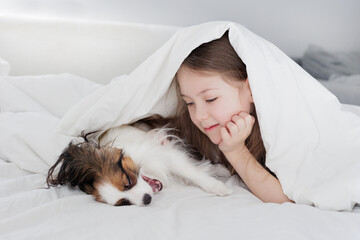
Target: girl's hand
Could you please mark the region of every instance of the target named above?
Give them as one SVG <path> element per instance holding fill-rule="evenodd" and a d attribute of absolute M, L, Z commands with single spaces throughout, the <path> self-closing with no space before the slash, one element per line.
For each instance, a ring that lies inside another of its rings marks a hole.
<path fill-rule="evenodd" d="M 255 120 L 253 116 L 245 112 L 241 112 L 238 114 L 233 116 L 231 120 L 226 125 L 226 126 L 221 128 L 221 134 L 222 140 L 219 145 L 220 150 L 225 154 L 231 153 L 237 151 L 242 151 L 245 146 L 245 141 L 250 134 L 252 130 Z"/>

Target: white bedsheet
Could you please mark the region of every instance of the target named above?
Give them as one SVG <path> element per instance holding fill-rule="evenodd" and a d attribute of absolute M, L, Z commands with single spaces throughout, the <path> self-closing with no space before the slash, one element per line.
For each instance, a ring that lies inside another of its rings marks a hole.
<path fill-rule="evenodd" d="M 44 183 L 45 177 L 40 174 L 29 173 L 21 170 L 14 164 L 0 160 L 0 239 L 25 239 L 29 240 L 54 239 L 109 239 L 165 239 L 225 239 L 229 238 L 248 239 L 294 239 L 360 239 L 360 208 L 355 208 L 353 213 L 345 212 L 324 211 L 310 206 L 295 204 L 266 204 L 262 203 L 248 191 L 234 183 L 238 179 L 232 178 L 228 184 L 234 184 L 234 194 L 223 198 L 208 194 L 195 187 L 176 187 L 165 189 L 155 195 L 152 204 L 147 207 L 139 207 L 133 206 L 115 207 L 94 201 L 92 196 L 85 194 L 79 190 L 72 190 L 67 187 L 46 189 Z"/>

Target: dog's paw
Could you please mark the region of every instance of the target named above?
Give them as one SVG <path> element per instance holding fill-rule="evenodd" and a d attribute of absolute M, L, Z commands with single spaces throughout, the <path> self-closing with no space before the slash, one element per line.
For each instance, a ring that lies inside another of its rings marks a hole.
<path fill-rule="evenodd" d="M 233 189 L 221 182 L 221 185 L 223 186 L 214 187 L 214 189 L 213 193 L 214 193 L 219 196 L 226 196 L 232 194 L 233 190 Z"/>
<path fill-rule="evenodd" d="M 208 181 L 208 183 L 201 186 L 202 189 L 209 193 L 211 193 L 215 194 L 219 196 L 225 196 L 230 195 L 233 191 L 234 190 L 219 180 L 213 179 L 213 181 Z"/>

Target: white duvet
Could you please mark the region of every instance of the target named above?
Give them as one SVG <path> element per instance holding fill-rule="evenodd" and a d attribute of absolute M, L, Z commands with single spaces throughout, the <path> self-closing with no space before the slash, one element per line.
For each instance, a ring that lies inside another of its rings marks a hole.
<path fill-rule="evenodd" d="M 342 111 L 338 100 L 273 45 L 237 24 L 228 22 L 214 22 L 181 30 L 160 49 L 129 75 L 114 79 L 110 84 L 103 86 L 70 74 L 14 77 L 0 77 L 0 239 L 122 239 L 220 239 L 226 238 L 263 239 L 360 239 L 360 219 L 359 208 L 355 207 L 352 213 L 327 211 L 322 209 L 351 211 L 355 202 L 359 202 L 360 118 L 349 111 L 360 113 L 360 107 L 344 106 L 348 111 Z M 200 44 L 219 37 L 230 28 L 230 41 L 247 66 L 250 84 L 257 109 L 263 137 L 267 152 L 267 163 L 270 169 L 276 173 L 286 194 L 300 204 L 264 204 L 243 187 L 235 176 L 226 183 L 233 186 L 234 194 L 223 198 L 206 193 L 196 187 L 182 186 L 166 189 L 155 195 L 153 203 L 148 207 L 143 208 L 132 206 L 118 208 L 97 202 L 79 190 L 66 187 L 45 189 L 45 175 L 64 147 L 82 131 L 104 129 L 134 120 L 151 113 L 171 114 L 175 106 L 174 95 L 164 95 L 178 67 L 191 50 Z M 314 204 L 318 207 L 306 206 Z"/>

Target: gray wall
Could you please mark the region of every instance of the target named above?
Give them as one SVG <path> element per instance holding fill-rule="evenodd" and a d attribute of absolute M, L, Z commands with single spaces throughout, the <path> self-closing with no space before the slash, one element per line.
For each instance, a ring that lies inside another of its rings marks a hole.
<path fill-rule="evenodd" d="M 360 0 L 214 0 L 180 0 L 176 1 L 170 0 L 50 0 L 0 0 L 0 16 L 15 15 L 25 15 L 35 17 L 94 19 L 114 21 L 124 21 L 153 24 L 164 24 L 180 26 L 187 26 L 215 20 L 229 20 L 239 22 L 261 36 L 267 39 L 275 44 L 290 56 L 301 56 L 306 48 L 311 43 L 319 45 L 330 51 L 360 51 Z"/>

